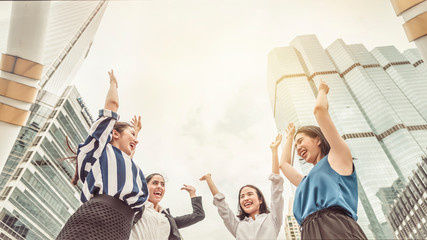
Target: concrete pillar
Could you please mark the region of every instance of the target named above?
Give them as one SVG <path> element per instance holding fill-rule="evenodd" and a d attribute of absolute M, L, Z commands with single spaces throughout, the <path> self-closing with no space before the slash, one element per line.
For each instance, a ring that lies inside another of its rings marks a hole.
<path fill-rule="evenodd" d="M 12 8 L 7 47 L 6 52 L 1 55 L 0 70 L 0 131 L 1 135 L 0 140 L 0 172 L 1 172 L 22 126 L 26 124 L 30 113 L 29 109 L 34 102 L 38 91 L 38 83 L 42 76 L 43 64 L 42 66 L 43 52 L 50 6 L 50 1 L 13 1 Z"/>
<path fill-rule="evenodd" d="M 402 16 L 405 22 L 403 26 L 409 41 L 411 42 L 413 41 L 419 50 L 423 58 L 424 64 L 427 64 L 427 0 L 390 0 L 397 15 L 398 16 Z"/>

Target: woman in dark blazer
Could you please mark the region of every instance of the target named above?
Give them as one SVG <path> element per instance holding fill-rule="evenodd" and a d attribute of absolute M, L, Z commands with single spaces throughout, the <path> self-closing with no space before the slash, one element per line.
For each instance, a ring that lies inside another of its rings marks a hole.
<path fill-rule="evenodd" d="M 178 229 L 192 225 L 204 219 L 205 215 L 202 205 L 202 200 L 201 196 L 195 196 L 196 189 L 189 185 L 184 185 L 180 190 L 186 190 L 190 195 L 193 211 L 193 213 L 177 217 L 173 217 L 170 213 L 169 209 L 165 209 L 160 206 L 159 203 L 162 199 L 165 193 L 165 181 L 163 176 L 158 173 L 153 173 L 146 177 L 146 179 L 149 191 L 149 198 L 145 205 L 144 211 L 140 220 L 133 226 L 130 239 L 135 240 L 147 239 L 166 240 L 181 240 L 182 238 Z"/>

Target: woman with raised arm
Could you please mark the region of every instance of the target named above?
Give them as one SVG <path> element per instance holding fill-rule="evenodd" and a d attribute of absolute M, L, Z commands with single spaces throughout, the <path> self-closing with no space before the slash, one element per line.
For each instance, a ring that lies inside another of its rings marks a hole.
<path fill-rule="evenodd" d="M 77 154 L 76 173 L 72 182 L 76 185 L 79 178 L 83 184 L 81 198 L 83 203 L 68 220 L 56 239 L 60 240 L 71 239 L 101 239 L 128 240 L 129 238 L 135 214 L 140 211 L 148 197 L 148 190 L 144 175 L 132 159 L 138 142 L 137 137 L 138 133 L 141 129 L 141 118 L 135 116 L 132 121 L 132 125 L 122 122 L 116 122 L 119 118 L 117 112 L 119 105 L 117 80 L 112 69 L 109 73 L 110 79 L 110 85 L 107 95 L 104 109 L 100 110 L 99 117 L 92 125 L 85 143 L 79 144 Z"/>
<path fill-rule="evenodd" d="M 182 237 L 178 229 L 192 225 L 204 219 L 205 216 L 202 204 L 202 196 L 196 196 L 196 189 L 189 185 L 184 184 L 181 190 L 184 190 L 188 192 L 190 197 L 193 210 L 194 211 L 190 214 L 174 217 L 171 215 L 169 209 L 166 209 L 159 205 L 159 203 L 162 199 L 165 193 L 165 179 L 160 173 L 154 173 L 147 176 L 146 179 L 149 191 L 149 198 L 145 205 L 145 208 L 141 218 L 134 226 L 132 230 L 130 239 L 135 240 L 145 239 L 166 240 L 181 240 Z"/>
<path fill-rule="evenodd" d="M 319 86 L 317 99 L 314 111 L 315 117 L 320 127 L 314 126 L 306 126 L 299 128 L 295 135 L 295 127 L 293 123 L 288 124 L 286 141 L 283 147 L 280 168 L 289 181 L 297 187 L 295 194 L 293 210 L 295 218 L 301 226 L 301 239 L 366 239 L 365 234 L 357 223 L 357 205 L 358 199 L 357 178 L 353 163 L 353 159 L 349 148 L 338 132 L 329 114 L 327 95 L 329 91 L 328 85 L 321 80 Z M 293 140 L 298 155 L 307 162 L 314 165 L 310 172 L 305 177 L 294 169 L 291 163 L 291 154 Z"/>
<path fill-rule="evenodd" d="M 219 192 L 212 179 L 211 174 L 204 175 L 200 180 L 205 180 L 214 197 L 214 205 L 218 208 L 218 212 L 223 220 L 225 225 L 232 235 L 237 239 L 277 239 L 279 233 L 282 225 L 283 219 L 284 200 L 282 195 L 283 191 L 283 179 L 280 175 L 279 169 L 278 152 L 278 147 L 283 137 L 279 134 L 274 142 L 270 146 L 272 153 L 272 172 L 268 179 L 272 181 L 271 190 L 271 212 L 268 208 L 264 197 L 261 191 L 256 187 L 252 185 L 244 185 L 239 191 L 239 204 L 238 215 L 236 216 L 225 201 L 225 196 Z"/>

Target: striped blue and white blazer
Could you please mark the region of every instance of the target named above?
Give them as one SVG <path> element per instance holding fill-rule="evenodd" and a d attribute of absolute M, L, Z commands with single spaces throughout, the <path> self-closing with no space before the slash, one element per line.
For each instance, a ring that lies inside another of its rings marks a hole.
<path fill-rule="evenodd" d="M 141 170 L 129 156 L 109 143 L 112 137 L 112 132 L 114 125 L 119 118 L 119 114 L 102 108 L 99 112 L 99 117 L 93 124 L 89 132 L 89 136 L 83 144 L 79 144 L 77 157 L 79 170 L 78 171 L 80 180 L 83 182 L 83 186 L 81 196 L 81 201 L 85 202 L 89 200 L 97 194 L 106 194 L 117 198 L 123 201 L 133 209 L 137 211 L 141 209 L 144 203 L 148 198 L 148 189 L 144 174 Z"/>

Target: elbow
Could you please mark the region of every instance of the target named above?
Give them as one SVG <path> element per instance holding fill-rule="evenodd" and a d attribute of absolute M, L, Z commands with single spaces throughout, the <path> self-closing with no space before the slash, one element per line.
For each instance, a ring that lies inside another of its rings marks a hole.
<path fill-rule="evenodd" d="M 316 116 L 325 112 L 328 112 L 328 108 L 325 106 L 319 105 L 315 105 L 314 110 L 313 112 L 315 116 Z"/>
<path fill-rule="evenodd" d="M 118 110 L 119 106 L 119 102 L 117 101 L 108 101 L 105 105 L 105 109 L 112 110 L 110 111 L 116 112 Z"/>
<path fill-rule="evenodd" d="M 204 211 L 202 211 L 197 215 L 197 219 L 196 217 L 197 221 L 201 221 L 205 219 L 205 215 Z"/>

